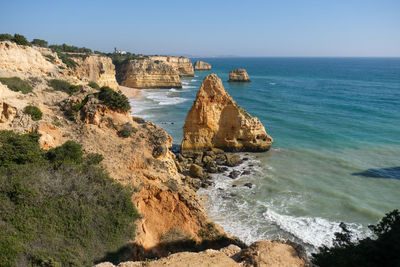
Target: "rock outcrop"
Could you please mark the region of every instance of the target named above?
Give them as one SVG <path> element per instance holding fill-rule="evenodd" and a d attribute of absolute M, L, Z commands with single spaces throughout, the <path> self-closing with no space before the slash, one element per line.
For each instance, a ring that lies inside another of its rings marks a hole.
<path fill-rule="evenodd" d="M 193 66 L 189 58 L 184 57 L 164 56 L 150 56 L 149 58 L 152 60 L 157 61 L 161 61 L 166 63 L 174 68 L 178 72 L 180 76 L 194 76 L 194 71 Z"/>
<path fill-rule="evenodd" d="M 247 72 L 245 69 L 239 69 L 241 68 L 234 70 L 230 71 L 229 76 L 229 82 L 249 82 L 251 81 Z"/>
<path fill-rule="evenodd" d="M 193 150 L 204 150 L 208 148 L 219 148 L 228 151 L 268 151 L 273 141 L 273 140 L 267 133 L 264 127 L 258 118 L 252 116 L 239 106 L 236 103 L 223 87 L 221 79 L 215 74 L 211 74 L 206 77 L 197 93 L 195 102 L 187 115 L 184 127 L 184 134 L 181 147 L 182 151 Z"/>
<path fill-rule="evenodd" d="M 180 79 L 179 74 L 176 69 L 166 63 L 162 61 L 153 60 L 149 59 L 137 59 L 133 60 L 129 60 L 118 67 L 118 79 L 121 85 L 133 88 L 181 88 L 182 86 Z"/>
<path fill-rule="evenodd" d="M 73 57 L 73 59 L 77 64 L 73 71 L 75 76 L 79 79 L 86 81 L 92 81 L 96 82 L 100 86 L 107 86 L 117 91 L 119 86 L 116 80 L 115 66 L 112 62 L 111 58 L 94 54 L 84 58 L 80 57 Z"/>
<path fill-rule="evenodd" d="M 196 61 L 194 66 L 194 70 L 211 70 L 211 64 L 208 63 L 203 61 L 197 60 L 199 61 Z"/>
<path fill-rule="evenodd" d="M 173 267 L 177 266 L 184 267 L 198 266 L 227 267 L 238 267 L 242 266 L 247 267 L 301 267 L 310 266 L 307 258 L 304 252 L 296 250 L 295 245 L 286 244 L 286 240 L 277 240 L 273 241 L 263 240 L 252 244 L 248 249 L 241 249 L 237 246 L 233 245 L 217 250 L 209 249 L 198 253 L 190 252 L 184 252 L 176 253 L 161 259 L 150 261 L 121 262 L 117 267 L 137 267 L 144 266 L 155 267 L 168 266 Z M 114 267 L 116 266 L 108 262 L 95 265 L 95 267 Z"/>

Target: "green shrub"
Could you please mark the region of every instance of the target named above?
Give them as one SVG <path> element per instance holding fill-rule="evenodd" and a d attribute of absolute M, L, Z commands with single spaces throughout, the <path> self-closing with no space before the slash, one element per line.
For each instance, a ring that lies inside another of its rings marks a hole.
<path fill-rule="evenodd" d="M 103 160 L 103 156 L 101 154 L 97 153 L 90 153 L 86 156 L 85 161 L 85 163 L 89 165 L 95 165 L 99 164 Z"/>
<path fill-rule="evenodd" d="M 49 86 L 51 86 L 54 90 L 61 91 L 68 93 L 70 95 L 71 95 L 76 92 L 79 91 L 79 86 L 75 85 L 72 85 L 68 82 L 63 80 L 53 79 L 49 81 Z"/>
<path fill-rule="evenodd" d="M 335 233 L 335 238 L 333 243 L 333 247 L 322 246 L 317 253 L 312 254 L 313 257 L 312 262 L 320 267 L 329 266 L 400 266 L 400 211 L 396 210 L 386 214 L 377 225 L 370 225 L 369 227 L 375 235 L 374 239 L 369 237 L 353 242 L 352 233 L 344 223 L 339 224 L 343 231 L 339 233 Z"/>
<path fill-rule="evenodd" d="M 61 146 L 57 147 L 50 150 L 46 153 L 46 158 L 57 167 L 58 167 L 63 164 L 67 163 L 68 164 L 81 164 L 83 159 L 82 160 L 83 154 L 81 145 L 73 141 L 70 140 L 66 142 Z"/>
<path fill-rule="evenodd" d="M 3 266 L 93 266 L 96 261 L 106 257 L 108 253 L 117 251 L 127 243 L 133 236 L 135 227 L 134 223 L 138 216 L 131 200 L 132 191 L 111 179 L 102 169 L 88 166 L 81 168 L 71 165 L 56 169 L 49 165 L 28 165 L 15 165 L 6 169 L 0 167 L 0 233 L 0 258 Z"/>
<path fill-rule="evenodd" d="M 8 166 L 13 164 L 17 164 L 36 163 L 44 161 L 44 151 L 39 147 L 38 142 L 40 136 L 35 133 L 30 133 L 21 135 L 17 134 L 12 131 L 0 131 L 0 166 Z"/>
<path fill-rule="evenodd" d="M 63 45 L 50 45 L 49 48 L 54 51 L 57 52 L 62 52 L 79 53 L 87 53 L 91 54 L 92 52 L 92 50 L 88 48 L 82 47 L 71 46 L 66 44 L 61 44 Z"/>
<path fill-rule="evenodd" d="M 48 59 L 51 63 L 55 63 L 55 57 L 51 55 L 45 55 L 43 56 L 47 58 L 45 59 Z"/>
<path fill-rule="evenodd" d="M 0 41 L 12 41 L 13 36 L 9 34 L 0 34 Z"/>
<path fill-rule="evenodd" d="M 69 68 L 73 68 L 77 66 L 77 64 L 74 60 L 70 58 L 66 55 L 60 52 L 57 52 L 58 57 L 60 58 L 65 65 Z"/>
<path fill-rule="evenodd" d="M 89 81 L 88 83 L 88 87 L 89 86 L 95 89 L 99 89 L 100 87 L 97 83 L 93 81 Z"/>
<path fill-rule="evenodd" d="M 33 39 L 31 43 L 33 45 L 41 47 L 48 47 L 48 42 L 44 40 L 38 39 Z"/>
<path fill-rule="evenodd" d="M 126 138 L 130 137 L 132 133 L 136 133 L 137 131 L 137 129 L 133 127 L 130 123 L 127 123 L 122 126 L 122 127 L 117 133 L 119 137 Z"/>
<path fill-rule="evenodd" d="M 30 115 L 32 119 L 32 120 L 37 121 L 42 119 L 42 115 L 43 115 L 41 111 L 38 107 L 34 106 L 26 106 L 24 110 L 24 113 Z"/>
<path fill-rule="evenodd" d="M 113 91 L 110 87 L 105 86 L 101 88 L 100 87 L 100 91 L 97 95 L 98 99 L 102 101 L 105 105 L 114 110 L 120 109 L 121 110 L 126 111 L 130 110 L 130 105 L 127 97 L 121 92 L 117 92 Z"/>
<path fill-rule="evenodd" d="M 0 78 L 0 82 L 8 86 L 9 89 L 13 91 L 20 91 L 24 94 L 26 94 L 30 92 L 32 92 L 33 88 L 31 86 L 28 82 L 23 80 L 18 77 L 13 77 L 9 78 Z"/>
<path fill-rule="evenodd" d="M 25 37 L 25 36 L 18 34 L 14 34 L 14 38 L 13 36 L 12 41 L 19 45 L 30 46 L 31 46 L 31 44 Z"/>

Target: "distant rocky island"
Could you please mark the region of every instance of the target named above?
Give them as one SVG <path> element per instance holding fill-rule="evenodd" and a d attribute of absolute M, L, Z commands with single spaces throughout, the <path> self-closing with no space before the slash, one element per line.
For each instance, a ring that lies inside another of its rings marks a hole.
<path fill-rule="evenodd" d="M 203 61 L 197 60 L 194 65 L 194 69 L 197 70 L 211 70 L 211 64 L 208 63 Z"/>
<path fill-rule="evenodd" d="M 229 82 L 249 82 L 251 81 L 249 76 L 246 70 L 241 68 L 234 70 L 230 71 L 229 76 Z"/>

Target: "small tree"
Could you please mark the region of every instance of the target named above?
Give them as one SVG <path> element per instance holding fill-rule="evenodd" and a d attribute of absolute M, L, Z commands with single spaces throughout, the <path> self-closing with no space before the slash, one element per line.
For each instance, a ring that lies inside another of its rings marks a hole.
<path fill-rule="evenodd" d="M 42 115 L 43 115 L 41 111 L 38 107 L 29 105 L 31 106 L 26 106 L 24 110 L 24 113 L 30 115 L 32 119 L 32 120 L 37 121 L 42 119 Z"/>
<path fill-rule="evenodd" d="M 6 40 L 11 41 L 13 38 L 13 36 L 9 34 L 0 34 L 0 41 L 8 41 Z"/>
<path fill-rule="evenodd" d="M 18 34 L 14 34 L 14 36 L 12 40 L 14 42 L 20 45 L 30 46 L 31 44 L 25 37 L 25 36 Z"/>
<path fill-rule="evenodd" d="M 31 43 L 33 43 L 31 44 L 37 46 L 42 47 L 48 47 L 48 42 L 44 40 L 38 39 L 33 39 Z"/>

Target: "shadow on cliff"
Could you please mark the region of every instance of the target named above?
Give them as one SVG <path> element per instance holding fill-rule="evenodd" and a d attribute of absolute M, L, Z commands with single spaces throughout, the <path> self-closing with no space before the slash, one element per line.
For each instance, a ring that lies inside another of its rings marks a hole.
<path fill-rule="evenodd" d="M 108 254 L 104 257 L 96 261 L 96 264 L 99 263 L 108 261 L 116 265 L 121 262 L 128 261 L 141 261 L 149 259 L 154 259 L 158 258 L 165 257 L 171 254 L 181 252 L 198 252 L 203 251 L 209 249 L 213 249 L 218 250 L 222 248 L 226 247 L 232 244 L 238 246 L 243 249 L 243 248 L 247 248 L 247 245 L 238 239 L 232 238 L 225 236 L 221 236 L 217 239 L 213 240 L 204 240 L 198 244 L 192 239 L 170 242 L 163 242 L 156 246 L 147 250 L 143 247 L 139 245 L 135 244 L 129 244 L 121 248 L 117 251 Z"/>
<path fill-rule="evenodd" d="M 391 179 L 395 179 L 400 180 L 400 167 L 390 167 L 388 168 L 369 169 L 362 172 L 352 173 L 352 175 L 362 176 L 370 178 L 376 178 Z"/>

